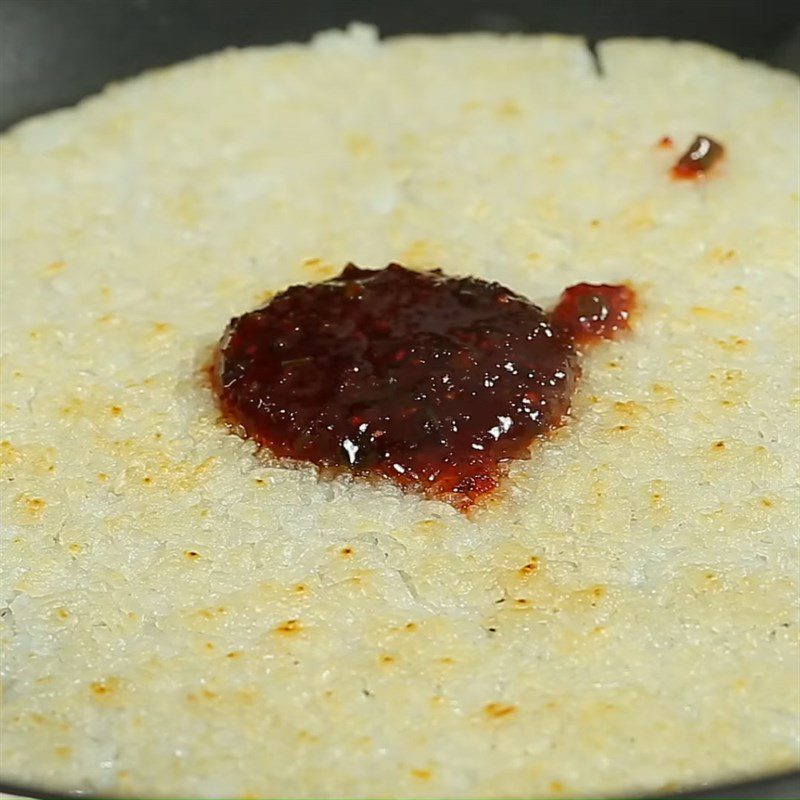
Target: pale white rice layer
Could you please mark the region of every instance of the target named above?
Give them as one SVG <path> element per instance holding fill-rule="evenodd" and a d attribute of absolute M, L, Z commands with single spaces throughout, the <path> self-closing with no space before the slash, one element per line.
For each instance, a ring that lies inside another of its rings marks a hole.
<path fill-rule="evenodd" d="M 550 796 L 659 790 L 789 768 L 799 755 L 798 575 L 800 395 L 798 384 L 798 80 L 701 45 L 619 39 L 600 45 L 601 77 L 579 38 L 482 35 L 378 41 L 372 29 L 357 27 L 298 45 L 231 51 L 141 76 L 71 109 L 31 120 L 2 138 L 2 776 L 55 787 L 168 796 Z M 324 279 L 350 261 L 376 267 L 391 261 L 495 279 L 547 306 L 570 283 L 632 281 L 642 301 L 632 336 L 591 352 L 569 424 L 511 470 L 504 495 L 471 517 L 388 486 L 319 481 L 311 469 L 289 470 L 267 464 L 221 425 L 201 368 L 228 320 L 291 283 Z M 699 184 L 671 181 L 668 168 L 698 132 L 714 136 L 729 153 L 717 173 Z M 676 141 L 672 151 L 655 146 L 665 134 Z"/>

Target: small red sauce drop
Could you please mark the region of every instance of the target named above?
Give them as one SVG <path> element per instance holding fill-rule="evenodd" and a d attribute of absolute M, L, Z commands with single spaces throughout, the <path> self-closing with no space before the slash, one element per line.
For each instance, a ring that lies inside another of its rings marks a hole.
<path fill-rule="evenodd" d="M 329 471 L 387 477 L 404 488 L 466 508 L 495 490 L 510 459 L 528 458 L 532 441 L 563 423 L 581 369 L 575 344 L 610 337 L 626 327 L 634 296 L 629 287 L 579 285 L 566 291 L 552 315 L 497 283 L 444 276 L 440 270 L 421 273 L 393 264 L 381 270 L 365 270 L 350 264 L 338 277 L 318 284 L 294 286 L 274 297 L 268 304 L 231 321 L 219 345 L 213 369 L 213 383 L 226 419 L 277 457 L 309 462 Z"/>
<path fill-rule="evenodd" d="M 724 154 L 724 147 L 706 135 L 698 135 L 692 144 L 673 167 L 671 171 L 672 177 L 676 179 L 687 179 L 692 180 L 702 177 L 720 161 Z"/>
<path fill-rule="evenodd" d="M 671 149 L 674 145 L 672 138 L 668 136 L 663 136 L 659 141 L 657 146 L 663 149 Z"/>
<path fill-rule="evenodd" d="M 582 283 L 573 286 L 564 291 L 557 306 L 552 313 L 552 318 L 566 327 L 574 341 L 578 343 L 585 343 L 597 340 L 614 338 L 618 332 L 628 328 L 630 315 L 635 299 L 633 290 L 624 285 L 611 285 Z"/>

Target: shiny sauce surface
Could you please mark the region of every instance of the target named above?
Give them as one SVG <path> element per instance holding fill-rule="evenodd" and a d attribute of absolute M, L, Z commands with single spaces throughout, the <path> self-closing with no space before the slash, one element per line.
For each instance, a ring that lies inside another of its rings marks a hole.
<path fill-rule="evenodd" d="M 382 270 L 367 270 L 349 264 L 339 276 L 322 283 L 294 286 L 274 297 L 268 304 L 231 321 L 220 342 L 211 376 L 227 421 L 277 457 L 312 463 L 327 471 L 388 478 L 405 489 L 467 508 L 492 493 L 498 486 L 509 460 L 529 457 L 532 442 L 564 422 L 580 371 L 580 345 L 611 336 L 626 328 L 635 296 L 630 288 L 580 284 L 567 290 L 551 314 L 501 285 L 473 278 L 448 277 L 438 270 L 418 273 L 393 263 Z"/>
<path fill-rule="evenodd" d="M 715 168 L 724 156 L 725 150 L 722 145 L 707 135 L 698 135 L 684 154 L 680 157 L 671 170 L 672 177 L 678 180 L 697 180 L 701 178 L 705 178 L 710 171 Z"/>

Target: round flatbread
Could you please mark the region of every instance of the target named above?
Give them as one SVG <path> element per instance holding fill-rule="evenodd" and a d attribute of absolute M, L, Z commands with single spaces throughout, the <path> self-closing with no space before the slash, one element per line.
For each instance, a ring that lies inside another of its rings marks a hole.
<path fill-rule="evenodd" d="M 357 26 L 296 45 L 225 52 L 122 83 L 76 107 L 28 121 L 2 138 L 2 472 L 3 778 L 54 787 L 129 796 L 547 796 L 646 792 L 779 770 L 796 764 L 799 748 L 798 576 L 800 393 L 798 386 L 798 80 L 697 44 L 616 39 L 599 45 L 600 74 L 582 39 L 479 35 L 380 41 L 371 28 Z M 223 425 L 203 369 L 227 322 L 290 284 L 326 279 L 351 261 L 369 268 L 394 262 L 499 281 L 548 308 L 570 283 L 632 283 L 640 300 L 630 334 L 588 353 L 569 422 L 512 467 L 500 494 L 469 515 L 386 484 L 320 479 L 313 469 L 275 465 Z M 673 181 L 669 169 L 700 132 L 723 144 L 727 155 L 703 181 Z"/>

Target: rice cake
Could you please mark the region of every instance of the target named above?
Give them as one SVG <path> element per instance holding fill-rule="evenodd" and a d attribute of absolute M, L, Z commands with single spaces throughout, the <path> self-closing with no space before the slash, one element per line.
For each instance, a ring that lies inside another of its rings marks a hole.
<path fill-rule="evenodd" d="M 578 38 L 477 35 L 379 40 L 373 28 L 355 26 L 297 45 L 229 51 L 144 75 L 78 105 L 25 122 L 2 138 L 2 772 L 4 779 L 125 796 L 567 796 L 657 791 L 790 768 L 800 753 L 798 578 L 800 391 L 798 384 L 798 80 L 700 44 L 627 39 L 599 45 L 600 75 L 584 42 Z M 312 468 L 289 470 L 270 463 L 222 426 L 202 369 L 228 320 L 290 284 L 330 277 L 350 261 L 373 267 L 391 262 L 498 280 L 545 306 L 576 281 L 633 282 L 642 304 L 632 336 L 596 347 L 587 359 L 569 423 L 512 468 L 501 496 L 471 516 L 383 485 L 319 480 Z M 672 181 L 668 169 L 699 131 L 724 143 L 728 157 L 704 183 Z M 655 146 L 665 134 L 676 140 L 673 152 Z"/>

